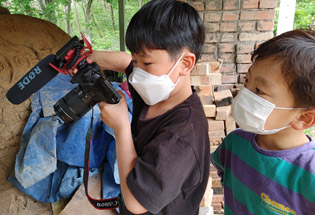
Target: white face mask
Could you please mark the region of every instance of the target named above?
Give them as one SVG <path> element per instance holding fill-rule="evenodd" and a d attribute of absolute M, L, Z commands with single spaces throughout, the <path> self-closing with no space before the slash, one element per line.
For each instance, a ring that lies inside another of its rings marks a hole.
<path fill-rule="evenodd" d="M 184 55 L 184 52 L 177 61 L 171 70 L 168 75 L 156 76 L 149 73 L 138 67 L 134 67 L 133 70 L 128 79 L 129 82 L 138 93 L 147 105 L 153 105 L 158 103 L 158 102 L 166 100 L 174 89 L 180 79 L 180 76 L 175 84 L 169 77 L 177 65 Z"/>
<path fill-rule="evenodd" d="M 232 114 L 236 122 L 239 126 L 241 128 L 245 131 L 253 132 L 253 133 L 265 135 L 272 134 L 289 127 L 289 125 L 278 129 L 266 130 L 264 128 L 266 121 L 268 117 L 274 109 L 288 110 L 299 109 L 305 109 L 303 108 L 288 108 L 276 107 L 276 105 L 266 100 L 252 92 L 244 87 L 238 94 L 235 98 L 233 102 L 232 109 Z"/>

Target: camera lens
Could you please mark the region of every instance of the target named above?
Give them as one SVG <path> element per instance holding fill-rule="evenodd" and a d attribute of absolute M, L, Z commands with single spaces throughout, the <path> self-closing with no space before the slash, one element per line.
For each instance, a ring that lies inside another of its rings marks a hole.
<path fill-rule="evenodd" d="M 89 94 L 85 92 L 81 89 L 80 85 L 79 85 L 73 89 L 66 95 L 57 102 L 54 106 L 55 113 L 66 123 L 74 124 L 75 123 L 85 115 L 97 102 L 95 102 Z"/>

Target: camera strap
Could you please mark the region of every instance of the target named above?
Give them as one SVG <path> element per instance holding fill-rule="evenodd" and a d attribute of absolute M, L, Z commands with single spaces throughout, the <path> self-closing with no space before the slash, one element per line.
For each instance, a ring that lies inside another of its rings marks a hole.
<path fill-rule="evenodd" d="M 119 201 L 119 197 L 117 197 L 106 199 L 95 199 L 89 196 L 88 191 L 89 168 L 90 153 L 93 131 L 93 116 L 94 114 L 92 112 L 92 117 L 90 126 L 87 133 L 86 138 L 85 154 L 84 161 L 84 172 L 83 179 L 85 190 L 86 195 L 89 201 L 96 209 L 103 210 L 108 210 L 117 208 L 118 206 Z M 93 107 L 92 110 L 93 112 Z"/>

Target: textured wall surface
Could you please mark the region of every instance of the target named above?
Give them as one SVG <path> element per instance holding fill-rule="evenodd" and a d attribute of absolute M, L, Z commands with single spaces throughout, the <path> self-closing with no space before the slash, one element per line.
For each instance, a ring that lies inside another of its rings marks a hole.
<path fill-rule="evenodd" d="M 6 181 L 14 167 L 16 154 L 19 148 L 19 143 L 23 129 L 31 110 L 30 107 L 31 98 L 19 105 L 12 105 L 6 98 L 6 91 L 13 85 L 36 64 L 50 53 L 56 53 L 71 37 L 65 33 L 52 23 L 42 20 L 22 15 L 11 15 L 6 13 L 0 15 L 0 108 L 0 203 L 0 214 L 12 215 L 19 214 L 27 215 L 44 214 L 52 214 L 50 204 L 44 204 L 36 201 L 25 195 Z"/>

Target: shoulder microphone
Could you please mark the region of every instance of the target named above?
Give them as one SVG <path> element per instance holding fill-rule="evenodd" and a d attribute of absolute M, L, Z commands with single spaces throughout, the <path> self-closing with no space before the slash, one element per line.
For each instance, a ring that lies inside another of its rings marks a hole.
<path fill-rule="evenodd" d="M 58 65 L 58 61 L 56 60 L 56 56 L 52 54 L 49 55 L 43 59 L 37 64 L 27 73 L 12 87 L 10 89 L 7 93 L 6 96 L 9 101 L 14 104 L 19 104 L 23 102 L 28 98 L 34 93 L 36 92 L 46 84 L 60 72 L 57 71 L 49 65 L 51 63 L 55 65 Z"/>

